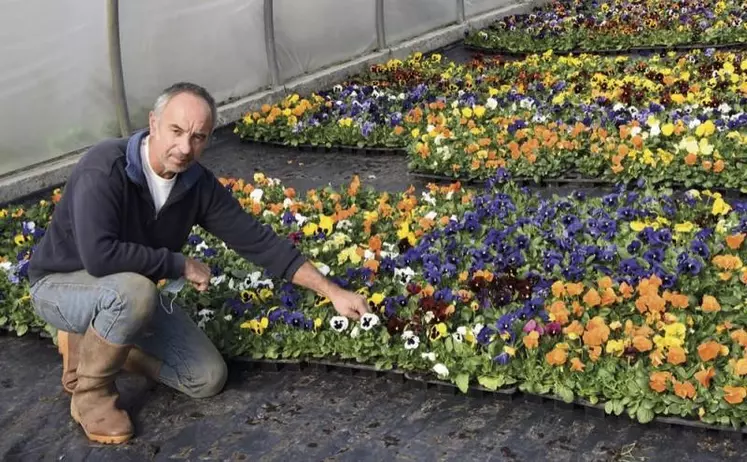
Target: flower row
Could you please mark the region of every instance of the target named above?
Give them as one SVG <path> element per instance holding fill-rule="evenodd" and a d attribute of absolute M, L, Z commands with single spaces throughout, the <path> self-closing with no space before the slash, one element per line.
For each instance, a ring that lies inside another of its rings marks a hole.
<path fill-rule="evenodd" d="M 499 51 L 526 53 L 544 51 L 550 49 L 557 51 L 572 51 L 625 50 L 638 47 L 645 47 L 699 44 L 728 44 L 743 43 L 747 41 L 747 3 L 741 0 L 728 2 L 723 0 L 674 0 L 664 4 L 656 0 L 631 1 L 627 0 L 584 1 L 570 0 L 553 0 L 546 5 L 535 9 L 531 14 L 510 16 L 501 19 L 487 28 L 471 32 L 466 39 L 467 44 Z"/>
<path fill-rule="evenodd" d="M 610 413 L 626 412 L 644 422 L 664 413 L 735 426 L 747 423 L 747 321 L 743 304 L 747 294 L 746 246 L 747 204 L 729 203 L 717 193 L 695 190 L 676 195 L 639 184 L 634 190 L 621 187 L 602 197 L 588 197 L 579 192 L 569 197 L 543 198 L 515 185 L 502 168 L 482 190 L 432 186 L 418 195 L 412 190 L 396 196 L 363 189 L 357 179 L 346 188 L 309 191 L 303 196 L 259 174 L 252 184 L 239 180 L 224 181 L 250 214 L 296 243 L 330 279 L 367 297 L 372 313 L 355 322 L 338 316 L 329 300 L 284 281 L 273 279 L 197 228 L 184 251 L 211 264 L 214 275 L 207 295 L 185 288 L 179 301 L 226 354 L 271 358 L 332 358 L 431 373 L 465 388 L 470 382 L 493 388 L 516 383 L 523 390 L 605 403 Z M 4 321 L 17 320 L 24 295 L 24 262 L 55 204 L 51 201 L 29 210 L 12 209 L 2 212 L 7 278 L 1 285 L 6 295 L 0 314 Z"/>
<path fill-rule="evenodd" d="M 297 144 L 399 147 L 407 151 L 412 169 L 458 177 L 489 177 L 501 166 L 516 176 L 545 178 L 563 176 L 571 172 L 621 182 L 642 176 L 652 180 L 737 188 L 743 183 L 741 146 L 747 115 L 742 109 L 747 102 L 747 61 L 742 53 L 694 51 L 684 57 L 671 54 L 649 59 L 599 56 L 561 57 L 548 53 L 506 63 L 486 59 L 465 65 L 443 62 L 439 55 L 427 59 L 417 54 L 404 62 L 394 61 L 373 67 L 366 75 L 306 99 L 293 94 L 279 104 L 248 113 L 235 129 L 246 139 Z"/>

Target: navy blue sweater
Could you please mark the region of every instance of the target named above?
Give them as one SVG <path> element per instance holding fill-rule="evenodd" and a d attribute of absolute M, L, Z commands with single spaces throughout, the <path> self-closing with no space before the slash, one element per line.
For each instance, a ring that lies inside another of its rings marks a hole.
<path fill-rule="evenodd" d="M 270 227 L 261 223 L 243 209 L 227 188 L 223 186 L 211 172 L 197 163 L 178 177 L 170 195 L 157 215 L 142 167 L 140 152 L 141 141 L 149 133 L 144 129 L 128 138 L 106 140 L 91 148 L 76 165 L 64 189 L 63 196 L 55 208 L 49 228 L 35 250 L 29 264 L 29 276 L 31 285 L 49 273 L 85 270 L 96 278 L 123 272 L 138 273 L 154 281 L 180 278 L 184 273 L 185 257 L 181 252 L 194 225 L 199 225 L 246 259 L 265 268 L 273 275 L 290 281 L 305 259 L 289 239 L 278 236 Z"/>

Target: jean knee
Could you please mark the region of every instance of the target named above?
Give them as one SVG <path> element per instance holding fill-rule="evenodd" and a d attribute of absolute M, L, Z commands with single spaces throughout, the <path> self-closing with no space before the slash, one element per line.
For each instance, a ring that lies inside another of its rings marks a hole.
<path fill-rule="evenodd" d="M 186 387 L 186 391 L 189 396 L 195 398 L 206 398 L 214 396 L 220 393 L 223 389 L 227 381 L 228 375 L 228 370 L 226 362 L 220 355 L 217 355 L 209 361 L 202 362 L 192 368 L 192 373 L 189 382 Z"/>
<path fill-rule="evenodd" d="M 114 303 L 120 305 L 116 307 L 122 310 L 126 320 L 133 330 L 140 330 L 151 320 L 158 304 L 159 298 L 159 293 L 155 284 L 147 278 L 139 274 L 133 273 L 124 273 L 119 275 L 117 299 Z"/>

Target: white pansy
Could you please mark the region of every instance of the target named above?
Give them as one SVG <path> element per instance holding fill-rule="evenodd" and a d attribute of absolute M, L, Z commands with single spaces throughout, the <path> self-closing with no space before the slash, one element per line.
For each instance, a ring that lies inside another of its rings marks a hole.
<path fill-rule="evenodd" d="M 445 161 L 451 158 L 451 153 L 452 155 L 450 148 L 447 146 L 441 146 L 436 149 L 436 154 L 442 158 Z"/>
<path fill-rule="evenodd" d="M 395 279 L 399 281 L 400 283 L 405 284 L 409 283 L 410 279 L 415 275 L 414 271 L 409 267 L 404 268 L 395 268 L 394 272 L 395 274 Z"/>
<path fill-rule="evenodd" d="M 429 353 L 421 353 L 421 357 L 424 359 L 426 359 L 432 362 L 435 362 L 436 360 L 436 353 L 432 352 L 427 352 Z"/>
<path fill-rule="evenodd" d="M 343 230 L 347 230 L 352 228 L 353 226 L 352 222 L 348 220 L 341 220 L 336 224 L 337 229 Z"/>
<path fill-rule="evenodd" d="M 429 220 L 434 220 L 436 219 L 438 215 L 437 212 L 433 211 L 431 211 L 425 215 L 425 218 Z"/>
<path fill-rule="evenodd" d="M 451 334 L 453 339 L 458 343 L 462 343 L 464 339 L 464 335 L 458 332 L 455 332 Z"/>
<path fill-rule="evenodd" d="M 498 103 L 496 99 L 491 97 L 487 100 L 485 107 L 486 106 L 487 109 L 493 110 L 497 108 L 498 107 Z"/>
<path fill-rule="evenodd" d="M 405 93 L 400 93 L 398 96 L 399 99 L 402 100 L 406 99 L 406 97 Z"/>
<path fill-rule="evenodd" d="M 436 127 L 434 125 L 430 124 L 426 126 L 426 133 L 429 133 L 433 131 Z"/>
<path fill-rule="evenodd" d="M 473 334 L 476 336 L 481 332 L 484 327 L 485 326 L 481 323 L 477 323 L 472 329 Z"/>
<path fill-rule="evenodd" d="M 456 332 L 463 336 L 466 336 L 467 334 L 467 329 L 465 326 L 462 326 L 458 327 Z"/>
<path fill-rule="evenodd" d="M 338 332 L 344 331 L 349 327 L 349 322 L 347 318 L 343 316 L 335 316 L 330 319 L 330 325 L 332 329 Z"/>
<path fill-rule="evenodd" d="M 451 200 L 453 198 L 454 192 L 452 191 L 450 191 L 446 194 L 445 199 L 447 200 Z"/>
<path fill-rule="evenodd" d="M 276 216 L 273 212 L 269 210 L 265 210 L 263 213 L 263 218 L 268 219 L 270 219 L 276 217 Z"/>
<path fill-rule="evenodd" d="M 231 321 L 233 320 L 233 316 L 230 314 L 228 314 L 224 316 L 224 320 L 227 321 Z"/>
<path fill-rule="evenodd" d="M 435 315 L 432 311 L 427 311 L 423 317 L 423 319 L 426 324 L 430 324 L 430 322 L 434 319 Z"/>
<path fill-rule="evenodd" d="M 530 98 L 525 98 L 520 101 L 520 107 L 524 109 L 529 109 L 533 108 L 535 104 L 534 101 Z"/>
<path fill-rule="evenodd" d="M 367 248 L 364 252 L 364 259 L 367 260 L 372 260 L 376 258 L 376 254 L 370 250 L 368 249 Z"/>
<path fill-rule="evenodd" d="M 405 344 L 405 349 L 410 350 L 417 349 L 420 343 L 420 338 L 414 335 L 413 331 L 406 331 L 402 334 Z"/>
<path fill-rule="evenodd" d="M 331 270 L 329 266 L 325 264 L 321 263 L 317 263 L 316 265 L 318 270 L 325 276 L 327 276 L 330 272 Z"/>
<path fill-rule="evenodd" d="M 642 129 L 640 126 L 636 126 L 631 129 L 631 135 L 634 136 L 635 136 L 641 133 Z"/>
<path fill-rule="evenodd" d="M 650 129 L 650 136 L 658 136 L 661 132 L 660 125 L 658 124 L 654 124 Z"/>
<path fill-rule="evenodd" d="M 210 283 L 211 281 L 211 285 L 215 286 L 220 285 L 226 280 L 226 275 L 224 274 L 220 274 L 222 275 L 212 277 Z"/>
<path fill-rule="evenodd" d="M 438 376 L 443 377 L 448 377 L 449 373 L 448 369 L 445 365 L 441 363 L 438 363 L 434 365 L 432 369 Z"/>
<path fill-rule="evenodd" d="M 691 129 L 694 129 L 698 127 L 701 123 L 701 122 L 698 118 L 694 118 L 688 123 L 688 127 Z"/>
<path fill-rule="evenodd" d="M 625 105 L 621 103 L 618 102 L 613 106 L 613 110 L 616 111 L 621 111 L 619 110 L 625 109 Z"/>
<path fill-rule="evenodd" d="M 258 188 L 259 189 L 254 189 L 250 194 L 250 198 L 256 203 L 260 202 L 262 198 L 264 193 L 263 190 Z"/>
<path fill-rule="evenodd" d="M 730 105 L 726 103 L 722 103 L 718 108 L 719 111 L 723 113 L 729 113 L 731 110 L 732 109 Z"/>
<path fill-rule="evenodd" d="M 369 330 L 380 323 L 379 316 L 374 313 L 364 313 L 361 317 L 360 323 L 363 330 Z"/>
<path fill-rule="evenodd" d="M 10 271 L 13 265 L 9 261 L 5 261 L 0 263 L 0 268 L 7 272 Z"/>
<path fill-rule="evenodd" d="M 304 224 L 308 219 L 308 218 L 299 213 L 294 214 L 294 218 L 298 224 L 299 226 Z"/>
<path fill-rule="evenodd" d="M 196 246 L 195 245 L 195 250 L 198 252 L 200 252 L 204 250 L 210 248 L 204 240 L 203 241 Z"/>
<path fill-rule="evenodd" d="M 421 196 L 423 201 L 434 206 L 436 205 L 436 201 L 435 198 L 433 198 L 429 192 L 422 192 Z"/>
<path fill-rule="evenodd" d="M 289 198 L 285 198 L 283 202 L 283 206 L 285 210 L 286 209 L 290 207 L 293 203 L 293 200 Z"/>

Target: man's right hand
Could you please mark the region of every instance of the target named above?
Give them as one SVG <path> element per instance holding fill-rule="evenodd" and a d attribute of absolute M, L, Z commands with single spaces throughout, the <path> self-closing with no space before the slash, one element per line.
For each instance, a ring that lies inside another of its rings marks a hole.
<path fill-rule="evenodd" d="M 208 288 L 211 276 L 211 269 L 204 263 L 194 259 L 188 258 L 185 262 L 184 277 L 200 292 L 208 290 Z"/>

